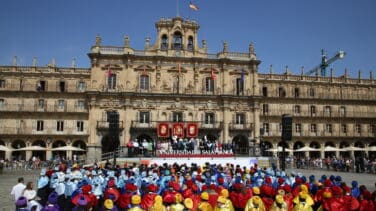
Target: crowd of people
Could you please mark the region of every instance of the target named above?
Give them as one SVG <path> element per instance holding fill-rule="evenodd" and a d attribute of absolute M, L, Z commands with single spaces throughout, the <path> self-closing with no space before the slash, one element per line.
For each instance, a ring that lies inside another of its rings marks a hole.
<path fill-rule="evenodd" d="M 19 183 L 14 186 L 11 193 L 15 200 L 16 210 L 40 210 L 47 211 L 70 210 L 126 210 L 169 211 L 198 210 L 202 211 L 277 210 L 326 210 L 330 211 L 345 210 L 376 211 L 376 190 L 372 193 L 363 185 L 359 185 L 356 180 L 347 185 L 340 176 L 326 175 L 316 178 L 312 175 L 307 177 L 299 173 L 288 175 L 278 169 L 274 165 L 270 168 L 260 168 L 255 164 L 251 166 L 242 166 L 230 164 L 216 164 L 208 162 L 201 166 L 194 163 L 190 164 L 149 164 L 125 163 L 121 166 L 114 166 L 108 162 L 102 165 L 98 164 L 86 167 L 81 167 L 75 163 L 71 168 L 63 162 L 52 169 L 42 169 L 35 190 L 31 181 L 24 185 L 23 179 L 19 178 Z"/>

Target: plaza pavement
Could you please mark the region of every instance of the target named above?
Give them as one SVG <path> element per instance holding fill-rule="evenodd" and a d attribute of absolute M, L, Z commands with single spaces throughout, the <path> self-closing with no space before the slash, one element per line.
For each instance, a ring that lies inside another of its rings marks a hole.
<path fill-rule="evenodd" d="M 11 211 L 15 210 L 14 201 L 11 199 L 10 194 L 12 187 L 16 184 L 19 177 L 24 177 L 25 184 L 30 181 L 34 181 L 35 187 L 37 186 L 37 181 L 40 171 L 41 170 L 34 170 L 30 171 L 20 170 L 14 171 L 4 170 L 2 174 L 0 174 L 0 211 Z M 308 177 L 313 174 L 318 179 L 324 174 L 328 176 L 333 175 L 338 175 L 342 177 L 343 181 L 345 181 L 347 185 L 351 185 L 351 181 L 357 180 L 359 184 L 365 185 L 370 192 L 375 191 L 376 176 L 375 174 L 361 173 L 326 171 L 326 169 L 297 169 L 287 168 L 286 171 L 289 175 L 292 172 L 299 173 L 299 172 Z M 230 164 L 233 160 L 229 159 L 228 161 Z"/>

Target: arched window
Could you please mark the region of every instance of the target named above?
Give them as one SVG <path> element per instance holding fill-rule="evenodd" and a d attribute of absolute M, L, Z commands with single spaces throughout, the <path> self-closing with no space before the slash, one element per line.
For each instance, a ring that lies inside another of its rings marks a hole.
<path fill-rule="evenodd" d="M 190 35 L 188 38 L 187 50 L 191 50 L 190 51 L 194 50 L 193 39 L 192 35 L 191 37 Z"/>
<path fill-rule="evenodd" d="M 140 80 L 140 89 L 143 90 L 149 90 L 149 76 L 147 75 L 141 75 Z"/>
<path fill-rule="evenodd" d="M 168 38 L 166 34 L 164 34 L 163 36 L 162 34 L 161 43 L 161 50 L 167 50 L 168 48 Z"/>
<path fill-rule="evenodd" d="M 177 50 L 181 50 L 182 48 L 182 34 L 178 31 L 174 33 L 173 40 L 173 49 Z"/>

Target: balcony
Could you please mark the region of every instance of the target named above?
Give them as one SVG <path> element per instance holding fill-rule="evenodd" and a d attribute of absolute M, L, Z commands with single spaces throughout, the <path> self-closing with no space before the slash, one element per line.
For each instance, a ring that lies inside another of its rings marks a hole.
<path fill-rule="evenodd" d="M 292 110 L 284 109 L 277 109 L 279 110 L 275 110 L 267 112 L 263 112 L 261 113 L 261 117 L 269 117 L 276 116 L 280 117 L 283 114 L 290 114 L 294 117 L 307 117 L 312 118 L 310 117 L 325 118 L 376 118 L 376 112 L 372 112 L 371 110 L 370 112 L 354 111 L 352 112 L 347 110 L 345 114 L 338 112 L 330 112 L 330 113 L 322 111 L 312 113 L 308 111 L 302 111 L 298 113 L 296 113 L 291 109 Z"/>
<path fill-rule="evenodd" d="M 253 123 L 245 123 L 241 124 L 235 123 L 231 123 L 229 124 L 229 128 L 230 130 L 243 131 L 252 131 L 253 129 Z"/>
<path fill-rule="evenodd" d="M 85 105 L 85 107 L 70 104 L 62 106 L 59 106 L 55 104 L 47 104 L 43 105 L 33 104 L 11 104 L 5 103 L 0 105 L 0 112 L 67 112 L 82 113 L 86 113 L 89 111 L 88 110 Z"/>
<path fill-rule="evenodd" d="M 109 128 L 109 122 L 107 121 L 97 121 L 97 126 L 95 127 L 99 130 L 108 130 Z M 124 126 L 123 121 L 119 121 L 119 129 L 122 130 L 124 129 Z"/>
<path fill-rule="evenodd" d="M 58 131 L 57 132 L 56 127 L 44 127 L 43 130 L 39 131 L 35 128 L 30 128 L 32 127 L 27 128 L 17 127 L 4 127 L 0 128 L 0 134 L 3 135 L 88 135 L 88 132 L 84 130 L 85 131 L 77 131 L 77 128 L 73 127 L 64 127 L 63 131 Z"/>
<path fill-rule="evenodd" d="M 152 121 L 148 123 L 142 123 L 138 121 L 132 121 L 131 124 L 131 128 L 134 129 L 156 129 L 158 125 L 158 123 L 166 123 L 173 124 L 173 122 L 163 121 Z M 205 122 L 182 122 L 185 123 L 196 123 L 198 124 L 198 128 L 202 130 L 202 129 L 211 130 L 222 130 L 223 126 L 223 123 L 221 122 L 214 122 L 210 124 L 206 124 Z"/>

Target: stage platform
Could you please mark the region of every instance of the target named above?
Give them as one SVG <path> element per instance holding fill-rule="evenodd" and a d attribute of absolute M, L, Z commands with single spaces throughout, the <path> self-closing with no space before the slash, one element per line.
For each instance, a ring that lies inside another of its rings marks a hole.
<path fill-rule="evenodd" d="M 148 157 L 126 158 L 117 158 L 117 164 L 121 166 L 125 164 L 137 163 L 150 164 L 156 164 L 161 165 L 165 163 L 170 164 L 177 163 L 180 165 L 184 163 L 190 165 L 195 162 L 198 165 L 202 165 L 208 162 L 211 164 L 218 164 L 225 165 L 228 163 L 235 165 L 245 166 L 250 167 L 256 164 L 260 167 L 264 168 L 265 167 L 267 168 L 272 166 L 272 162 L 277 165 L 278 160 L 274 158 L 270 157 L 236 157 L 231 154 L 231 157 L 219 157 L 214 155 L 210 156 L 200 157 L 195 157 L 191 155 L 188 155 L 176 157 Z"/>

